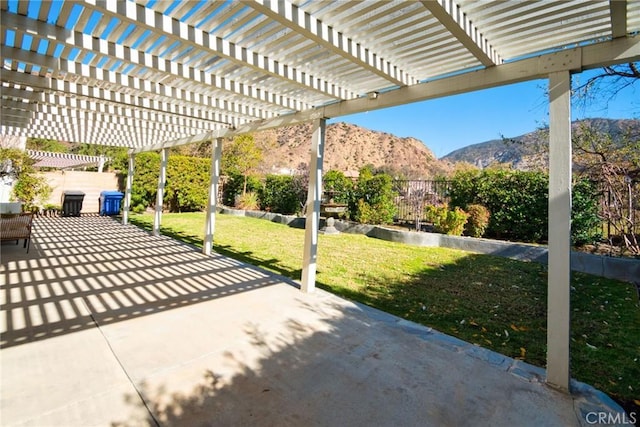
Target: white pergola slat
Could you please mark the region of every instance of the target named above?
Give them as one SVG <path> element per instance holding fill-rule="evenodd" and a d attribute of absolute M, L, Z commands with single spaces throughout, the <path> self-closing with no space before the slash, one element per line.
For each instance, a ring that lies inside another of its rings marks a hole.
<path fill-rule="evenodd" d="M 346 37 L 340 32 L 335 30 L 312 15 L 286 1 L 257 0 L 246 2 L 249 6 L 261 13 L 298 33 L 321 46 L 329 52 L 341 56 L 356 65 L 373 73 L 387 80 L 393 85 L 402 86 L 416 83 L 415 79 L 375 53 Z"/>
<path fill-rule="evenodd" d="M 99 171 L 101 172 L 105 162 L 110 159 L 100 156 L 95 156 L 65 153 L 56 153 L 33 150 L 27 150 L 29 157 L 35 161 L 34 167 L 47 167 L 63 169 L 69 168 L 93 166 L 97 166 Z"/>
<path fill-rule="evenodd" d="M 569 254 L 568 249 L 570 199 L 570 114 L 569 91 L 571 74 L 587 69 L 640 60 L 640 2 L 611 0 L 514 1 L 441 0 L 410 2 L 401 0 L 381 1 L 236 0 L 215 2 L 143 0 L 101 0 L 71 1 L 8 0 L 0 2 L 1 27 L 0 32 L 0 135 L 56 138 L 64 141 L 129 147 L 130 153 L 124 221 L 128 218 L 135 153 L 156 150 L 163 152 L 158 195 L 162 194 L 165 179 L 167 148 L 196 142 L 213 141 L 211 195 L 215 194 L 222 139 L 236 134 L 311 121 L 315 122 L 311 161 L 313 174 L 309 191 L 302 288 L 310 292 L 314 287 L 325 119 L 536 79 L 549 79 L 551 96 L 550 243 L 548 364 L 547 383 L 568 391 Z M 205 232 L 205 254 L 211 250 L 215 202 L 210 201 Z M 154 232 L 159 232 L 162 198 L 157 202 Z"/>
<path fill-rule="evenodd" d="M 422 1 L 421 3 L 429 10 L 431 14 L 443 24 L 452 35 L 458 40 L 485 66 L 493 66 L 500 62 L 499 55 L 491 46 L 489 42 L 472 23 L 469 19 L 452 0 L 438 0 L 436 1 Z"/>
<path fill-rule="evenodd" d="M 155 82 L 165 82 L 171 79 L 173 87 L 181 88 L 186 92 L 185 96 L 198 99 L 203 93 L 210 92 L 212 86 L 216 88 L 216 92 L 225 95 L 221 99 L 211 100 L 207 105 L 218 105 L 233 95 L 240 94 L 257 101 L 280 105 L 283 111 L 310 107 L 297 100 L 289 99 L 248 85 L 244 85 L 220 76 L 211 75 L 195 67 L 185 64 L 175 67 L 170 60 L 136 49 L 116 44 L 108 40 L 97 39 L 78 31 L 69 31 L 47 23 L 36 21 L 14 14 L 2 14 L 2 25 L 15 30 L 17 34 L 32 34 L 33 43 L 45 41 L 53 47 L 53 40 L 68 48 L 77 48 L 84 54 L 90 53 L 92 57 L 88 64 L 89 75 L 84 77 L 99 75 L 96 64 L 104 59 L 121 62 L 120 70 L 132 65 L 136 68 L 130 70 L 130 74 L 144 76 L 144 83 L 138 83 L 137 86 L 143 85 L 146 90 Z M 17 59 L 43 66 L 47 58 L 26 59 L 16 57 L 20 50 L 8 48 L 8 52 L 3 52 L 3 57 Z M 58 64 L 54 62 L 48 65 L 52 71 L 58 70 Z M 229 109 L 240 109 L 232 104 Z M 123 79 L 109 79 L 114 82 Z"/>
<path fill-rule="evenodd" d="M 114 144 L 140 149 L 221 128 L 236 129 L 281 122 L 284 116 L 309 114 L 322 107 L 347 104 L 339 109 L 351 112 L 365 94 L 415 88 L 421 91 L 421 83 L 443 75 L 494 68 L 500 69 L 505 82 L 517 80 L 505 64 L 542 52 L 546 55 L 567 48 L 576 48 L 617 38 L 634 40 L 640 24 L 640 7 L 632 2 L 605 1 L 487 2 L 443 0 L 419 2 L 317 2 L 261 0 L 204 4 L 195 2 L 133 1 L 43 2 L 2 1 L 2 93 L 2 114 L 10 117 L 3 133 L 29 134 L 29 125 L 34 131 L 53 125 L 52 134 L 88 138 L 84 133 L 65 131 L 67 117 L 89 121 L 97 117 L 80 117 L 65 110 L 74 98 L 92 100 L 79 106 L 103 115 L 122 115 L 140 120 L 129 124 L 130 137 Z M 58 111 L 62 120 L 39 118 L 43 108 L 16 108 L 20 90 L 25 94 L 24 102 L 45 103 L 33 94 L 66 92 Z M 179 132 L 151 133 L 141 122 L 154 121 L 182 127 Z M 176 123 L 175 115 L 189 116 L 192 121 Z M 110 139 L 93 134 L 94 140 L 76 141 L 91 143 Z M 114 103 L 127 104 L 126 110 L 117 110 Z M 31 120 L 14 120 L 22 114 Z"/>

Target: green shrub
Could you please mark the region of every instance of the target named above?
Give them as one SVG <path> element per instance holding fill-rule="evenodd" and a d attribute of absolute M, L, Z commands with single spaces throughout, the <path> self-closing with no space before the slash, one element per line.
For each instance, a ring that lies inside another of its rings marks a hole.
<path fill-rule="evenodd" d="M 588 180 L 583 179 L 574 183 L 572 195 L 572 209 L 571 236 L 573 244 L 579 246 L 593 243 L 602 238 L 601 226 L 602 222 L 598 215 L 599 198 L 599 194 L 595 184 Z"/>
<path fill-rule="evenodd" d="M 492 213 L 486 231 L 486 236 L 530 242 L 539 242 L 546 241 L 548 237 L 548 174 L 541 172 L 527 172 L 511 170 L 488 170 L 479 171 L 467 171 L 456 174 L 451 182 L 450 195 L 451 206 L 467 207 L 473 204 L 484 205 Z M 599 230 L 601 222 L 597 215 L 599 196 L 594 185 L 588 181 L 580 180 L 574 186 L 572 194 L 572 242 L 577 245 L 587 244 L 598 240 L 601 236 Z"/>
<path fill-rule="evenodd" d="M 145 204 L 140 203 L 138 204 L 133 205 L 133 212 L 136 213 L 140 214 L 145 212 L 146 211 L 146 207 Z"/>
<path fill-rule="evenodd" d="M 132 206 L 142 205 L 145 207 L 155 206 L 157 193 L 159 170 L 160 172 L 160 157 L 159 153 L 153 152 L 144 152 L 136 155 L 134 161 L 134 173 L 132 187 Z"/>
<path fill-rule="evenodd" d="M 45 177 L 36 173 L 28 173 L 22 172 L 13 188 L 13 194 L 15 198 L 23 203 L 22 207 L 23 211 L 28 212 L 32 211 L 38 207 L 44 200 L 47 200 L 52 191 Z"/>
<path fill-rule="evenodd" d="M 297 181 L 292 176 L 280 175 L 268 175 L 265 179 L 265 183 L 258 193 L 260 209 L 285 214 L 295 214 L 301 209 L 300 196 L 300 192 L 296 185 Z"/>
<path fill-rule="evenodd" d="M 349 201 L 349 210 L 353 215 L 355 220 L 362 223 L 375 224 L 388 224 L 392 223 L 397 212 L 394 200 L 396 194 L 393 190 L 393 184 L 391 176 L 384 174 L 373 175 L 369 168 L 363 168 L 356 184 L 355 188 L 351 193 Z"/>
<path fill-rule="evenodd" d="M 545 173 L 532 171 L 498 170 L 489 169 L 481 171 L 469 171 L 456 174 L 451 182 L 450 195 L 451 205 L 463 208 L 472 204 L 480 204 L 486 207 L 491 213 L 486 235 L 492 237 L 529 242 L 546 241 L 548 230 L 548 177 Z"/>
<path fill-rule="evenodd" d="M 47 182 L 45 177 L 38 174 L 33 166 L 34 162 L 25 151 L 17 149 L 0 148 L 0 165 L 10 166 L 9 174 L 15 178 L 15 183 L 12 192 L 12 197 L 17 200 L 23 203 L 22 207 L 24 211 L 31 211 L 48 199 L 52 189 Z"/>
<path fill-rule="evenodd" d="M 183 212 L 202 211 L 207 207 L 210 181 L 210 163 L 209 159 L 186 156 L 175 155 L 168 158 L 167 171 L 167 183 L 165 193 L 165 202 L 171 212 Z"/>
<path fill-rule="evenodd" d="M 250 210 L 258 210 L 259 206 L 258 194 L 255 192 L 249 191 L 244 194 L 239 195 L 234 205 L 239 209 Z"/>
<path fill-rule="evenodd" d="M 356 221 L 357 221 L 363 224 L 391 224 L 396 211 L 396 208 L 393 201 L 381 201 L 374 205 L 367 203 L 360 199 L 358 202 L 357 214 Z"/>
<path fill-rule="evenodd" d="M 226 179 L 223 186 L 223 191 L 222 200 L 224 205 L 234 207 L 237 199 L 242 194 L 245 180 L 244 176 L 240 174 L 229 174 Z M 249 176 L 247 179 L 247 192 L 258 192 L 262 188 L 262 184 L 259 179 L 253 176 Z"/>
<path fill-rule="evenodd" d="M 469 215 L 466 223 L 464 227 L 464 231 L 466 235 L 479 238 L 483 236 L 489 223 L 490 215 L 489 210 L 484 206 L 477 204 L 471 204 L 466 207 L 465 211 Z"/>
<path fill-rule="evenodd" d="M 325 192 L 333 192 L 333 199 L 334 203 L 341 203 L 343 204 L 348 203 L 350 195 L 353 189 L 353 181 L 345 176 L 343 172 L 336 170 L 328 170 L 323 177 L 323 188 Z"/>
<path fill-rule="evenodd" d="M 200 211 L 206 208 L 210 181 L 210 163 L 208 159 L 186 156 L 174 155 L 167 158 L 167 176 L 163 204 L 172 212 L 179 212 Z M 132 206 L 143 205 L 145 208 L 155 206 L 160 168 L 160 154 L 156 152 L 146 152 L 135 155 L 134 178 L 132 188 Z"/>
<path fill-rule="evenodd" d="M 438 206 L 429 205 L 425 207 L 425 216 L 428 222 L 432 222 L 436 231 L 440 233 L 459 236 L 463 234 L 464 227 L 467 221 L 468 215 L 465 211 L 458 207 L 451 209 L 446 205 Z"/>

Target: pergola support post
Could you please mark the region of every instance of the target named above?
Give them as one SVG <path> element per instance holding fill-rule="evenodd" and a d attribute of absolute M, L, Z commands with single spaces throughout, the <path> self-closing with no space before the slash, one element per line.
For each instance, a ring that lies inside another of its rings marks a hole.
<path fill-rule="evenodd" d="M 161 160 L 159 177 L 158 182 L 157 196 L 155 210 L 153 230 L 153 236 L 160 236 L 160 228 L 163 204 L 163 199 L 166 182 L 166 176 L 167 160 L 168 152 L 166 148 L 161 149 Z"/>
<path fill-rule="evenodd" d="M 548 280 L 547 345 L 547 383 L 568 393 L 570 381 L 570 282 L 571 196 L 572 169 L 571 130 L 571 76 L 569 71 L 553 72 L 549 76 L 550 115 L 549 136 L 549 165 Z"/>
<path fill-rule="evenodd" d="M 134 159 L 135 155 L 131 151 L 128 156 L 128 171 L 127 175 L 125 195 L 123 212 L 122 221 L 123 225 L 128 224 L 129 213 L 131 208 L 131 202 L 132 188 L 134 169 Z"/>
<path fill-rule="evenodd" d="M 98 173 L 102 173 L 103 171 L 106 159 L 105 159 L 104 155 L 100 155 L 99 157 L 98 168 Z"/>
<path fill-rule="evenodd" d="M 326 119 L 322 118 L 314 121 L 313 126 L 311 156 L 309 167 L 309 184 L 306 208 L 306 212 L 305 233 L 301 290 L 304 292 L 313 292 L 315 288 L 315 284 L 317 265 L 317 252 L 319 229 L 320 207 L 322 191 L 322 181 L 323 159 L 325 140 Z"/>
<path fill-rule="evenodd" d="M 207 255 L 211 254 L 213 241 L 213 237 L 215 230 L 215 216 L 217 208 L 217 198 L 219 190 L 220 164 L 222 149 L 222 138 L 215 138 L 213 142 L 211 160 L 210 181 L 208 202 L 206 215 L 203 248 L 203 253 Z"/>

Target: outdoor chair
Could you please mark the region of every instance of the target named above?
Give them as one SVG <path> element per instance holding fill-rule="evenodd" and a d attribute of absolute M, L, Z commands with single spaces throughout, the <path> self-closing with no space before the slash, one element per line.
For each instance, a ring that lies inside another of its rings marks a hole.
<path fill-rule="evenodd" d="M 24 245 L 23 247 L 27 249 L 27 253 L 29 252 L 31 231 L 33 218 L 33 213 L 23 213 L 19 214 L 3 214 L 0 218 L 0 241 L 10 241 L 15 240 L 17 245 L 20 239 L 24 239 Z"/>

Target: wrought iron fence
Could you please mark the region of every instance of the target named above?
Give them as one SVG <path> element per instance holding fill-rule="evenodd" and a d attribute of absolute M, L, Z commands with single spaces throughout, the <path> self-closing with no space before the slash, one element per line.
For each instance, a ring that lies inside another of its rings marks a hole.
<path fill-rule="evenodd" d="M 416 180 L 394 180 L 393 185 L 396 193 L 395 204 L 397 212 L 394 222 L 399 225 L 415 226 L 415 229 L 421 229 L 426 220 L 424 212 L 427 205 L 439 205 L 449 202 L 450 181 Z M 620 239 L 622 230 L 627 234 L 640 235 L 640 181 L 634 180 L 626 183 L 627 187 L 613 195 L 610 190 L 601 192 L 600 215 L 603 221 L 603 237 L 608 241 Z"/>
<path fill-rule="evenodd" d="M 603 233 L 605 238 L 612 243 L 623 243 L 627 246 L 630 244 L 638 249 L 640 230 L 640 181 L 625 176 L 618 180 L 620 182 L 602 182 L 600 185 L 601 190 L 600 215 L 603 220 Z"/>
<path fill-rule="evenodd" d="M 395 223 L 403 225 L 414 225 L 417 230 L 421 229 L 422 225 L 426 220 L 425 215 L 425 206 L 430 205 L 440 205 L 449 201 L 449 195 L 450 182 L 441 180 L 436 181 L 430 180 L 394 180 L 393 184 L 395 192 L 398 194 L 395 201 L 397 212 Z"/>

